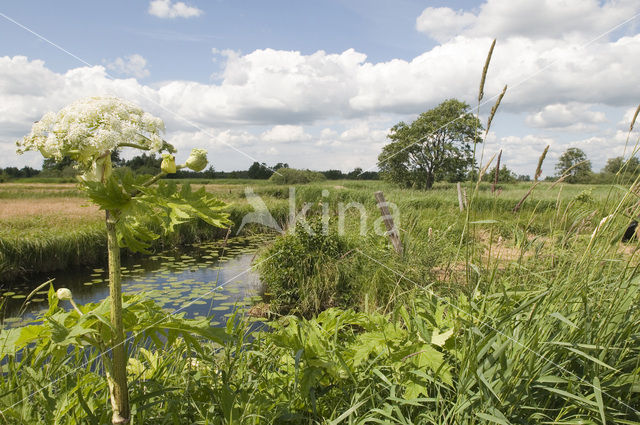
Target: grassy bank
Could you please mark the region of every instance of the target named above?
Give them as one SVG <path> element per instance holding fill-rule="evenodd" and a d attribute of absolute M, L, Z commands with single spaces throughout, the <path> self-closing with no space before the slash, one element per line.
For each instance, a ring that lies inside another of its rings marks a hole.
<path fill-rule="evenodd" d="M 6 183 L 0 185 L 0 267 L 0 283 L 10 282 L 15 279 L 24 279 L 35 273 L 48 273 L 77 266 L 106 264 L 106 235 L 104 227 L 104 214 L 86 200 L 83 193 L 77 190 L 75 184 L 48 183 Z M 156 248 L 161 249 L 165 247 L 221 238 L 227 232 L 196 221 L 179 226 L 175 234 L 157 242 Z M 244 196 L 243 186 L 217 183 L 207 185 L 207 190 L 215 192 L 223 199 L 234 200 L 228 210 L 233 223 L 241 223 L 244 215 L 252 210 L 246 202 L 238 201 Z M 288 213 L 286 201 L 271 198 L 267 203 L 278 221 L 285 222 Z M 245 231 L 254 231 L 257 227 L 250 225 Z M 236 226 L 231 229 L 235 235 Z"/>

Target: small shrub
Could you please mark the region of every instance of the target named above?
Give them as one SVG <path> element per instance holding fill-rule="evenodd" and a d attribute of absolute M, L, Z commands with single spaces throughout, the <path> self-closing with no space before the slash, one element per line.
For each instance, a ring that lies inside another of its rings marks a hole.
<path fill-rule="evenodd" d="M 577 202 L 585 204 L 591 204 L 595 203 L 595 200 L 592 194 L 592 189 L 590 188 L 591 189 L 586 189 L 580 192 L 574 199 Z"/>
<path fill-rule="evenodd" d="M 294 231 L 279 238 L 264 252 L 258 264 L 259 271 L 271 304 L 272 310 L 279 313 L 295 312 L 306 316 L 340 304 L 350 297 L 350 288 L 344 270 L 339 270 L 337 261 L 349 250 L 349 245 L 345 238 L 332 231 L 324 234 L 320 221 L 313 221 L 310 225 L 314 233 L 310 235 L 300 223 Z"/>
<path fill-rule="evenodd" d="M 281 168 L 269 178 L 269 181 L 278 184 L 303 184 L 312 182 L 325 181 L 326 177 L 322 173 L 309 170 L 301 170 L 289 168 Z"/>

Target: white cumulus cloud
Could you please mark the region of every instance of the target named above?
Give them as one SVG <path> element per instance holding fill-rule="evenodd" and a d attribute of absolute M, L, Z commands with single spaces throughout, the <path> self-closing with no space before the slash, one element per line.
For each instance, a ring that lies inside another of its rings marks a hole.
<path fill-rule="evenodd" d="M 303 143 L 312 139 L 311 135 L 307 134 L 302 126 L 294 125 L 277 125 L 261 134 L 261 139 L 266 142 L 279 143 Z"/>
<path fill-rule="evenodd" d="M 465 29 L 476 22 L 477 16 L 472 13 L 461 10 L 456 11 L 447 7 L 427 7 L 416 20 L 416 29 L 421 32 L 425 33 L 440 42 L 446 41 L 461 33 Z"/>
<path fill-rule="evenodd" d="M 602 112 L 591 110 L 591 105 L 587 104 L 582 104 L 574 102 L 564 104 L 551 104 L 546 106 L 538 112 L 527 116 L 526 123 L 532 127 L 552 129 L 582 130 L 592 130 L 595 128 L 594 124 L 606 122 L 606 115 Z"/>
<path fill-rule="evenodd" d="M 454 10 L 446 7 L 437 8 L 427 7 L 416 21 L 416 28 L 441 43 L 457 35 L 480 37 L 495 37 L 499 39 L 512 36 L 532 38 L 558 38 L 578 36 L 596 37 L 610 30 L 615 26 L 628 19 L 640 11 L 640 4 L 634 0 L 565 0 L 561 1 L 549 0 L 488 0 L 480 5 L 477 11 Z"/>
<path fill-rule="evenodd" d="M 141 79 L 151 75 L 147 67 L 147 62 L 145 58 L 138 54 L 133 54 L 123 58 L 119 57 L 112 61 L 107 63 L 107 69 L 121 75 L 130 76 Z"/>
<path fill-rule="evenodd" d="M 196 7 L 188 5 L 180 1 L 174 3 L 170 0 L 152 0 L 149 5 L 148 13 L 159 18 L 188 18 L 200 16 L 203 12 L 202 10 Z"/>

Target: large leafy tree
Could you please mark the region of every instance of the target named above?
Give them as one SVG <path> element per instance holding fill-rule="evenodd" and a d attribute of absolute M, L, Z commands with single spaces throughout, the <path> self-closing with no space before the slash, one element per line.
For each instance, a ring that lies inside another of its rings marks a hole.
<path fill-rule="evenodd" d="M 268 167 L 265 163 L 260 163 L 256 161 L 250 166 L 248 170 L 248 174 L 249 178 L 254 179 L 268 179 L 273 173 L 272 169 Z"/>
<path fill-rule="evenodd" d="M 587 158 L 585 152 L 578 148 L 568 148 L 560 157 L 555 167 L 558 175 L 559 176 L 567 175 L 565 181 L 569 183 L 576 183 L 585 182 L 590 179 L 592 172 L 591 162 Z"/>
<path fill-rule="evenodd" d="M 409 124 L 401 122 L 392 127 L 388 137 L 392 142 L 385 146 L 378 158 L 378 166 L 384 179 L 409 187 L 430 189 L 435 181 L 445 179 L 453 181 L 462 179 L 474 162 L 473 153 L 474 144 L 482 141 L 478 135 L 482 129 L 480 122 L 472 113 L 468 112 L 469 105 L 456 99 L 449 99 L 434 108 L 419 115 L 417 119 Z"/>
<path fill-rule="evenodd" d="M 619 157 L 609 158 L 603 170 L 603 172 L 611 174 L 617 174 L 618 172 L 622 172 L 631 174 L 636 175 L 640 172 L 640 160 L 634 156 L 626 160 L 621 156 L 617 156 Z"/>

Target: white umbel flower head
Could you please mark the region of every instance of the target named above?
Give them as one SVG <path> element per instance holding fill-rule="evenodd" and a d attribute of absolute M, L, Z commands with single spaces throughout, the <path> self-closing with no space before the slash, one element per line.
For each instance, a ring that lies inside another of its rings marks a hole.
<path fill-rule="evenodd" d="M 160 134 L 164 131 L 164 124 L 162 120 L 144 111 L 136 105 L 114 97 L 91 97 L 74 102 L 56 113 L 48 113 L 33 125 L 30 134 L 17 142 L 17 152 L 21 154 L 26 151 L 40 151 L 45 158 L 54 158 L 61 161 L 65 155 L 78 162 L 83 171 L 89 171 L 95 162 L 107 152 L 112 152 L 123 144 L 134 144 L 152 152 L 160 152 L 165 146 Z"/>

